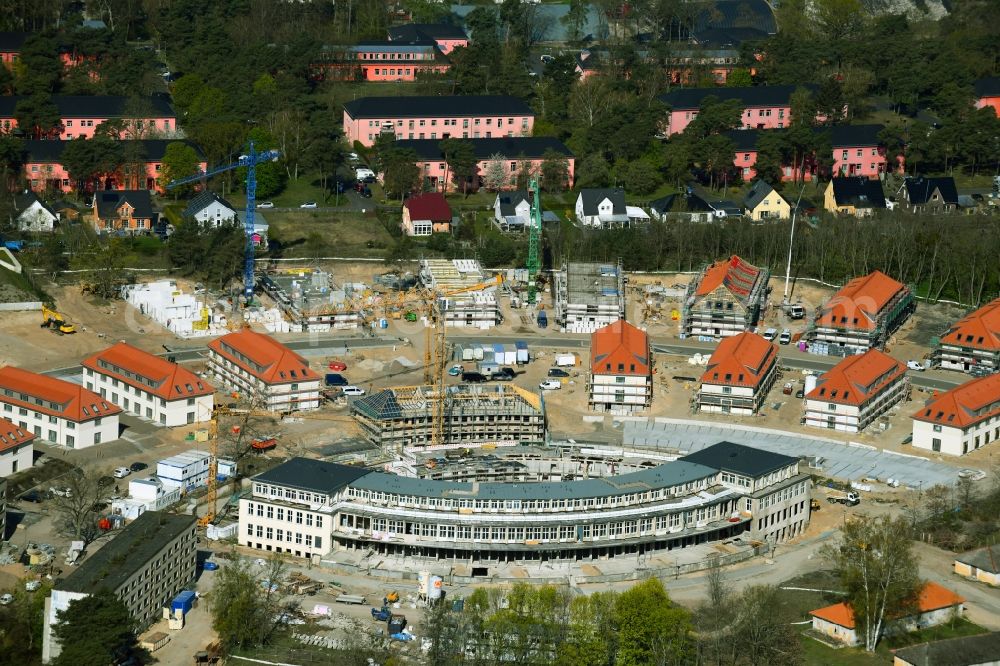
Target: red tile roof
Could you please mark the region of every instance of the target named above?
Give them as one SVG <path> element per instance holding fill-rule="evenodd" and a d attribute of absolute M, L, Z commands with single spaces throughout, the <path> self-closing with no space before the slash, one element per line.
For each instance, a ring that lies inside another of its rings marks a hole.
<path fill-rule="evenodd" d="M 920 614 L 952 607 L 964 603 L 965 599 L 938 584 L 928 581 L 924 585 L 919 592 L 916 602 L 916 611 Z M 847 603 L 840 603 L 810 611 L 811 615 L 849 629 L 854 629 L 856 625 L 853 611 Z"/>
<path fill-rule="evenodd" d="M 900 362 L 880 351 L 872 349 L 863 354 L 847 357 L 821 376 L 816 387 L 805 396 L 808 399 L 822 400 L 827 402 L 860 406 L 906 374 L 906 367 Z"/>
<path fill-rule="evenodd" d="M 955 323 L 940 339 L 941 344 L 957 346 L 974 349 L 991 351 L 1000 350 L 1000 297 Z"/>
<path fill-rule="evenodd" d="M 763 380 L 771 366 L 775 363 L 777 355 L 777 347 L 760 336 L 749 332 L 744 332 L 737 335 L 724 338 L 710 358 L 707 369 L 701 378 L 701 382 L 718 385 L 750 387 L 756 388 Z"/>
<path fill-rule="evenodd" d="M 948 426 L 964 429 L 990 418 L 1000 415 L 1000 374 L 993 374 L 971 380 L 939 395 L 913 415 L 913 419 Z"/>
<path fill-rule="evenodd" d="M 319 380 L 320 376 L 310 369 L 305 359 L 269 336 L 246 329 L 226 335 L 209 343 L 209 348 L 246 370 L 256 377 L 269 384 L 280 384 Z"/>
<path fill-rule="evenodd" d="M 22 429 L 13 423 L 0 417 L 0 453 L 16 448 L 35 439 L 35 434 Z"/>
<path fill-rule="evenodd" d="M 730 259 L 719 261 L 707 269 L 696 291 L 696 296 L 703 296 L 711 293 L 721 285 L 725 286 L 729 291 L 741 301 L 747 298 L 761 273 L 762 269 L 752 265 L 734 254 Z"/>
<path fill-rule="evenodd" d="M 878 314 L 899 292 L 906 289 L 904 285 L 879 271 L 875 271 L 868 275 L 852 279 L 821 307 L 816 319 L 816 325 L 857 330 L 874 330 Z"/>
<path fill-rule="evenodd" d="M 115 415 L 123 411 L 97 394 L 77 384 L 24 370 L 13 366 L 0 368 L 0 401 L 27 408 L 44 414 L 61 417 L 77 422 L 83 422 L 100 417 Z"/>
<path fill-rule="evenodd" d="M 155 355 L 138 349 L 124 342 L 120 342 L 82 361 L 82 365 L 104 375 L 112 376 L 129 385 L 169 401 L 214 394 L 214 387 L 189 370 Z M 153 386 L 139 379 L 136 375 L 152 382 Z"/>
<path fill-rule="evenodd" d="M 650 372 L 650 363 L 648 338 L 646 333 L 623 320 L 619 320 L 594 332 L 591 338 L 591 369 L 594 374 L 604 374 L 642 376 L 648 376 Z"/>
<path fill-rule="evenodd" d="M 404 205 L 409 211 L 411 220 L 429 220 L 435 222 L 450 222 L 452 218 L 452 212 L 444 196 L 439 193 L 426 193 L 408 198 Z"/>

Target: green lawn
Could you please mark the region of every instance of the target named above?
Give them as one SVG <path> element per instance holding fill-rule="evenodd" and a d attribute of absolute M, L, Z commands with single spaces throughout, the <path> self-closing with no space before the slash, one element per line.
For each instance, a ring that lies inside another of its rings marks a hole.
<path fill-rule="evenodd" d="M 883 666 L 892 660 L 888 661 L 878 653 L 874 655 L 868 653 L 863 650 L 855 648 L 848 648 L 834 649 L 802 634 L 800 640 L 802 645 L 805 664 L 812 666 Z"/>
<path fill-rule="evenodd" d="M 335 214 L 300 211 L 290 212 L 267 212 L 270 239 L 281 247 L 281 254 L 285 256 L 315 256 L 382 257 L 394 241 L 383 225 L 373 214 Z"/>

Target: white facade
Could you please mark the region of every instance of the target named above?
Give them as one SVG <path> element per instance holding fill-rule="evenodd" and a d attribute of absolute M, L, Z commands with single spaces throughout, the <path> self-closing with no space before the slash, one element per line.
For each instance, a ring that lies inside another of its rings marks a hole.
<path fill-rule="evenodd" d="M 267 383 L 210 348 L 208 368 L 213 375 L 228 388 L 245 395 L 255 404 L 259 404 L 262 409 L 279 413 L 284 412 L 318 409 L 320 404 L 320 379 L 289 383 Z"/>
<path fill-rule="evenodd" d="M 947 455 L 960 456 L 975 450 L 1000 438 L 1000 415 L 983 420 L 964 429 L 913 419 L 912 443 L 914 447 L 933 452 L 939 452 Z"/>
<path fill-rule="evenodd" d="M 33 463 L 33 443 L 29 442 L 0 451 L 0 478 L 6 477 L 18 472 L 32 467 Z"/>
<path fill-rule="evenodd" d="M 239 216 L 235 210 L 223 204 L 217 200 L 213 199 L 209 204 L 194 214 L 194 218 L 199 222 L 213 228 L 217 228 L 223 224 L 236 222 Z"/>
<path fill-rule="evenodd" d="M 59 217 L 50 211 L 40 202 L 36 200 L 26 209 L 18 215 L 17 220 L 19 230 L 31 232 L 53 232 Z"/>
<path fill-rule="evenodd" d="M 699 393 L 699 410 L 708 413 L 729 413 L 743 415 L 751 415 L 756 412 L 767 393 L 770 384 L 763 384 L 757 387 L 733 386 L 718 384 L 702 383 Z M 766 385 L 765 389 L 761 392 L 760 387 Z"/>
<path fill-rule="evenodd" d="M 119 436 L 119 420 L 118 413 L 85 421 L 76 421 L 58 416 L 54 416 L 23 407 L 4 402 L 4 396 L 0 392 L 0 403 L 2 407 L 0 416 L 35 434 L 37 438 L 57 445 L 78 449 L 117 440 Z"/>
<path fill-rule="evenodd" d="M 125 499 L 113 500 L 112 509 L 117 515 L 121 515 L 128 521 L 134 520 L 146 511 L 156 511 L 164 509 L 181 500 L 181 488 L 177 486 L 167 486 L 156 478 L 151 478 L 131 480 L 129 484 L 129 497 Z"/>
<path fill-rule="evenodd" d="M 127 383 L 113 376 L 100 371 L 85 367 L 83 371 L 83 384 L 89 390 L 97 392 L 104 398 L 126 411 L 159 425 L 170 427 L 211 421 L 214 406 L 214 394 L 168 400 L 160 397 L 149 391 Z"/>
<path fill-rule="evenodd" d="M 805 424 L 813 427 L 831 429 L 838 431 L 856 433 L 860 432 L 882 415 L 888 411 L 905 397 L 908 385 L 904 374 L 895 383 L 886 387 L 873 399 L 861 405 L 855 404 L 832 402 L 824 400 L 805 399 Z"/>
<path fill-rule="evenodd" d="M 501 197 L 510 196 L 510 194 L 497 194 L 494 204 L 494 220 L 496 225 L 503 231 L 522 231 L 528 228 L 531 222 L 531 216 L 530 212 L 531 204 L 526 200 L 519 201 L 513 208 L 513 215 L 504 215 L 501 209 Z"/>
<path fill-rule="evenodd" d="M 582 194 L 579 194 L 577 199 L 575 209 L 576 217 L 579 222 L 584 225 L 596 227 L 601 227 L 606 225 L 613 221 L 614 213 L 614 205 L 610 198 L 605 198 L 598 203 L 595 211 L 591 211 L 592 214 L 586 214 Z"/>
<path fill-rule="evenodd" d="M 192 450 L 158 461 L 156 475 L 166 487 L 180 487 L 185 492 L 207 483 L 211 455 L 204 451 Z"/>
<path fill-rule="evenodd" d="M 239 524 L 238 541 L 240 545 L 264 551 L 289 553 L 301 557 L 322 556 L 330 551 L 332 544 L 331 536 L 333 519 L 331 501 L 329 497 L 311 493 L 303 493 L 277 486 L 254 483 L 253 497 L 241 499 L 239 505 Z M 297 499 L 306 494 L 311 499 Z"/>
<path fill-rule="evenodd" d="M 590 400 L 593 409 L 600 411 L 607 411 L 617 414 L 626 414 L 645 410 L 649 406 L 652 395 L 652 385 L 651 376 L 641 376 L 602 374 L 593 374 L 591 379 Z"/>

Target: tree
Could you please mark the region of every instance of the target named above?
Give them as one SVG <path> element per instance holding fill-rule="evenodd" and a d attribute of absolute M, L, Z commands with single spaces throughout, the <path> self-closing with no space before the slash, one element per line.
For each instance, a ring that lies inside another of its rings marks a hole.
<path fill-rule="evenodd" d="M 661 179 L 655 168 L 646 160 L 641 159 L 634 161 L 628 162 L 621 171 L 621 175 L 625 188 L 629 191 L 637 194 L 644 195 L 654 192 L 661 182 Z"/>
<path fill-rule="evenodd" d="M 735 602 L 735 625 L 727 643 L 731 650 L 738 650 L 741 660 L 749 664 L 781 664 L 785 666 L 793 666 L 802 662 L 801 645 L 798 634 L 782 613 L 782 601 L 775 586 L 752 585 L 744 589 Z"/>
<path fill-rule="evenodd" d="M 575 185 L 580 188 L 597 187 L 606 187 L 610 182 L 610 168 L 604 156 L 599 153 L 592 153 L 585 156 L 582 160 L 578 162 L 575 175 Z"/>
<path fill-rule="evenodd" d="M 543 160 L 540 167 L 541 186 L 546 192 L 560 191 L 567 187 L 569 179 L 569 166 L 568 161 L 563 154 L 549 148 L 543 155 Z"/>
<path fill-rule="evenodd" d="M 460 185 L 464 194 L 468 194 L 468 185 L 477 174 L 477 161 L 474 148 L 471 142 L 467 140 L 454 138 L 449 138 L 441 141 L 439 145 L 451 174 L 452 179 L 456 185 Z M 445 180 L 449 179 L 446 174 Z"/>
<path fill-rule="evenodd" d="M 844 525 L 840 542 L 825 549 L 825 554 L 835 567 L 846 593 L 846 601 L 852 608 L 858 632 L 867 651 L 874 652 L 888 619 L 904 615 L 917 594 L 920 584 L 917 573 L 917 562 L 911 550 L 909 527 L 905 519 L 884 516 L 879 518 L 863 517 Z"/>
<path fill-rule="evenodd" d="M 174 180 L 192 175 L 198 172 L 201 160 L 195 150 L 188 144 L 181 142 L 172 142 L 166 146 L 162 161 L 161 172 L 158 181 L 162 188 Z M 187 184 L 173 189 L 175 199 L 182 192 L 189 192 L 193 190 L 193 184 Z"/>
<path fill-rule="evenodd" d="M 485 165 L 483 176 L 484 185 L 488 191 L 497 192 L 509 185 L 510 180 L 505 165 L 505 160 L 503 155 L 499 153 L 491 155 Z"/>
<path fill-rule="evenodd" d="M 287 605 L 282 603 L 281 596 L 270 582 L 283 580 L 286 566 L 282 560 L 272 556 L 261 570 L 255 569 L 249 561 L 243 558 L 236 558 L 220 570 L 217 581 L 209 599 L 213 620 L 213 628 L 218 634 L 223 650 L 228 652 L 236 648 L 253 648 L 267 643 L 273 634 Z"/>
<path fill-rule="evenodd" d="M 110 663 L 124 663 L 126 658 L 135 657 L 141 663 L 149 656 L 138 647 L 135 631 L 135 622 L 124 603 L 110 591 L 105 588 L 94 593 L 71 601 L 66 609 L 57 613 L 57 622 L 53 627 L 53 633 L 61 648 L 61 652 L 51 663 L 55 666 L 106 666 Z"/>
<path fill-rule="evenodd" d="M 49 95 L 43 93 L 37 93 L 28 97 L 24 97 L 18 100 L 15 106 L 14 115 L 18 127 L 29 137 L 35 139 L 44 138 L 57 133 L 61 123 L 61 114 Z"/>
<path fill-rule="evenodd" d="M 618 666 L 649 666 L 690 663 L 694 657 L 690 617 L 687 611 L 671 603 L 661 582 L 657 579 L 649 579 L 632 587 L 617 598 L 614 610 L 614 621 L 618 639 L 617 657 L 614 663 Z"/>
<path fill-rule="evenodd" d="M 587 21 L 587 15 L 590 8 L 589 3 L 584 0 L 570 0 L 568 11 L 560 20 L 566 28 L 567 35 L 570 42 L 579 42 L 584 35 L 583 31 Z"/>
<path fill-rule="evenodd" d="M 747 87 L 752 85 L 752 77 L 748 68 L 736 68 L 729 72 L 725 84 L 728 87 Z"/>
<path fill-rule="evenodd" d="M 185 111 L 189 109 L 205 87 L 205 83 L 203 79 L 196 74 L 186 74 L 174 82 L 171 88 L 171 93 L 174 104 L 179 108 Z"/>
<path fill-rule="evenodd" d="M 40 34 L 36 33 L 28 36 L 21 48 L 20 57 L 20 75 L 17 86 L 19 94 L 26 95 L 46 95 L 56 92 L 63 72 L 63 64 L 60 59 L 60 52 L 59 45 L 50 34 Z"/>
<path fill-rule="evenodd" d="M 420 170 L 417 165 L 418 157 L 413 149 L 401 149 L 393 146 L 384 151 L 384 155 L 382 159 L 383 167 L 383 185 L 388 196 L 399 196 L 401 202 L 405 195 L 420 189 Z"/>
<path fill-rule="evenodd" d="M 42 638 L 45 610 L 45 601 L 48 597 L 51 584 L 43 581 L 42 587 L 32 592 L 26 592 L 20 583 L 13 593 L 13 602 L 0 608 L 0 626 L 5 627 L 0 633 L 0 663 L 9 664 L 24 664 L 39 663 L 41 656 Z"/>
<path fill-rule="evenodd" d="M 615 662 L 615 635 L 614 616 L 615 604 L 617 595 L 612 592 L 600 592 L 589 595 L 576 596 L 570 604 L 569 620 L 566 640 L 560 644 L 554 662 L 556 666 L 606 666 Z"/>
<path fill-rule="evenodd" d="M 279 161 L 261 163 L 256 166 L 256 196 L 260 199 L 265 199 L 279 193 L 285 188 L 288 179 L 288 175 L 279 158 Z M 263 128 L 255 128 L 249 132 L 248 139 L 254 142 L 254 147 L 257 153 L 277 148 L 277 143 L 274 137 Z M 246 182 L 247 169 L 241 166 L 237 171 L 241 179 Z"/>
<path fill-rule="evenodd" d="M 122 142 L 111 139 L 103 135 L 95 135 L 91 140 L 79 137 L 66 143 L 61 158 L 63 164 L 76 184 L 76 190 L 83 192 L 103 189 L 100 180 L 115 173 L 124 161 Z"/>
<path fill-rule="evenodd" d="M 99 297 L 109 299 L 117 296 L 120 288 L 129 282 L 129 277 L 126 272 L 124 262 L 127 251 L 124 240 L 120 238 L 110 238 L 105 242 L 98 240 L 83 252 L 74 254 L 70 265 L 76 270 L 82 271 L 84 279 L 90 286 L 92 293 Z"/>
<path fill-rule="evenodd" d="M 784 159 L 786 148 L 785 140 L 781 133 L 771 132 L 760 132 L 757 147 L 757 157 L 754 167 L 757 178 L 765 181 L 775 187 L 782 182 Z"/>
<path fill-rule="evenodd" d="M 98 535 L 97 521 L 98 514 L 94 506 L 100 504 L 106 490 L 99 485 L 97 476 L 90 472 L 78 468 L 60 479 L 59 484 L 69 490 L 68 496 L 56 495 L 51 500 L 57 520 L 57 526 L 64 533 L 70 535 L 73 539 L 91 543 Z"/>

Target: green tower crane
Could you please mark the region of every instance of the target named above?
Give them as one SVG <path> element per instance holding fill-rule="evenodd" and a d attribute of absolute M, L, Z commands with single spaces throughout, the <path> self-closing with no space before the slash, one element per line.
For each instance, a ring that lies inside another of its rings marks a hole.
<path fill-rule="evenodd" d="M 527 265 L 529 289 L 528 296 L 528 302 L 534 304 L 537 299 L 536 277 L 540 269 L 540 253 L 542 225 L 542 218 L 540 202 L 540 190 L 537 177 L 531 177 L 529 185 L 531 198 L 528 254 Z"/>

